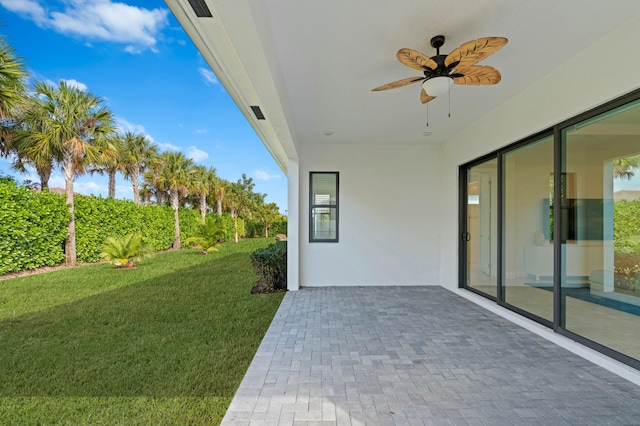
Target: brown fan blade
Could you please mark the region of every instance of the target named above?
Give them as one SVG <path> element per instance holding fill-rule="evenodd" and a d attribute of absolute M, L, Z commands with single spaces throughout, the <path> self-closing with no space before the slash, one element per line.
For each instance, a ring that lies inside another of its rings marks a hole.
<path fill-rule="evenodd" d="M 444 65 L 448 67 L 457 62 L 459 63 L 454 67 L 456 74 L 459 69 L 465 69 L 476 64 L 478 62 L 494 53 L 505 45 L 509 41 L 505 38 L 499 37 L 486 37 L 464 43 L 459 47 L 453 50 L 445 59 Z"/>
<path fill-rule="evenodd" d="M 372 89 L 372 91 L 379 91 L 392 89 L 402 87 L 414 83 L 421 81 L 425 79 L 425 77 L 410 77 L 412 78 L 407 78 L 386 84 L 382 86 Z"/>
<path fill-rule="evenodd" d="M 465 85 L 490 85 L 499 83 L 501 80 L 501 75 L 498 70 L 490 66 L 480 66 L 476 65 L 461 70 L 457 70 L 456 73 L 464 75 L 460 77 L 454 77 L 452 81 L 456 84 Z"/>
<path fill-rule="evenodd" d="M 417 70 L 424 71 L 427 69 L 435 70 L 438 66 L 436 62 L 427 56 L 421 53 L 411 49 L 404 48 L 397 51 L 397 58 L 400 62 L 409 67 Z"/>
<path fill-rule="evenodd" d="M 437 97 L 428 95 L 424 89 L 422 89 L 420 99 L 422 104 L 424 104 L 436 98 Z"/>

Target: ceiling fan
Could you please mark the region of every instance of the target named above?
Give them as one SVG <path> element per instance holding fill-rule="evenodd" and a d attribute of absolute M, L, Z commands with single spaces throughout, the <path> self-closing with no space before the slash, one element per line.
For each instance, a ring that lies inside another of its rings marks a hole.
<path fill-rule="evenodd" d="M 500 72 L 491 66 L 477 65 L 475 64 L 494 53 L 504 46 L 509 41 L 505 38 L 499 37 L 491 37 L 481 38 L 464 43 L 447 55 L 440 55 L 440 47 L 445 43 L 445 38 L 442 34 L 431 38 L 431 46 L 436 49 L 436 56 L 429 57 L 417 51 L 406 48 L 400 49 L 396 55 L 399 61 L 409 67 L 423 72 L 424 76 L 406 78 L 372 89 L 372 91 L 379 91 L 397 88 L 423 81 L 423 86 L 420 98 L 423 104 L 429 102 L 447 91 L 451 82 L 463 85 L 488 85 L 500 83 L 501 77 Z"/>

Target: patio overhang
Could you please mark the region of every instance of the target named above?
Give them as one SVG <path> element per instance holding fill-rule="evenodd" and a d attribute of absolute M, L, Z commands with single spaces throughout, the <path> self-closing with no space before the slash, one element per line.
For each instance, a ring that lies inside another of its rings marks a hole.
<path fill-rule="evenodd" d="M 279 2 L 256 0 L 164 0 L 282 169 L 286 171 L 288 158 L 296 161 L 300 144 L 442 144 L 551 73 L 580 52 L 640 13 L 640 3 L 631 1 L 615 7 L 600 1 L 568 1 L 508 2 L 503 0 L 438 2 L 434 1 L 378 2 L 373 6 L 369 1 Z M 426 106 L 419 104 L 419 85 L 383 92 L 371 92 L 372 87 L 421 73 L 401 65 L 394 56 L 399 48 L 408 47 L 431 55 L 435 53 L 429 43 L 430 37 L 443 33 L 447 39 L 441 51 L 448 52 L 466 41 L 487 36 L 502 36 L 510 40 L 506 47 L 482 62 L 500 70 L 503 79 L 497 86 L 453 86 L 450 103 L 451 117 L 447 117 L 449 106 L 444 98 L 430 103 L 428 128 Z M 606 69 L 609 60 L 604 50 L 601 58 L 594 58 L 594 69 L 584 71 L 588 73 Z M 192 4 L 206 8 L 211 16 L 198 16 Z M 266 119 L 257 119 L 251 106 L 259 107 Z"/>

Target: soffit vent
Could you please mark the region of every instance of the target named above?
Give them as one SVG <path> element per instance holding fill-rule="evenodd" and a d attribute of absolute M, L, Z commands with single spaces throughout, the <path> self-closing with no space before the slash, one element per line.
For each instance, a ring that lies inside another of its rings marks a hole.
<path fill-rule="evenodd" d="M 258 120 L 264 120 L 265 118 L 265 117 L 261 110 L 259 106 L 250 106 L 254 114 Z"/>
<path fill-rule="evenodd" d="M 207 5 L 206 4 L 205 0 L 188 0 L 197 17 L 212 17 L 212 15 Z"/>

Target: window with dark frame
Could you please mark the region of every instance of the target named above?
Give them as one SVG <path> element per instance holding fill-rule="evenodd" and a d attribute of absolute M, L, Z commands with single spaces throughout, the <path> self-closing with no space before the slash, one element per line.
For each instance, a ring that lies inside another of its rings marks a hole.
<path fill-rule="evenodd" d="M 339 184 L 339 172 L 310 172 L 310 205 L 309 238 L 309 242 L 338 242 L 339 218 L 338 196 Z"/>

